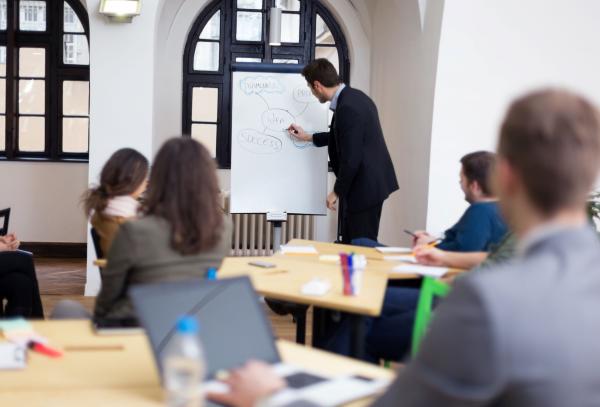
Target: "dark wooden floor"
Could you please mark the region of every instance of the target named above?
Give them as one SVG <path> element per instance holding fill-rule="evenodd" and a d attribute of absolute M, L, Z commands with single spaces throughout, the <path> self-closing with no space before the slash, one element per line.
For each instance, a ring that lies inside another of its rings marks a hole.
<path fill-rule="evenodd" d="M 57 302 L 64 299 L 69 299 L 78 301 L 90 311 L 93 309 L 95 298 L 83 296 L 85 287 L 86 269 L 86 263 L 84 259 L 50 259 L 40 258 L 35 260 L 36 269 L 45 315 L 49 316 Z M 279 338 L 295 340 L 295 325 L 292 321 L 291 316 L 278 316 L 265 306 L 265 310 L 270 320 L 274 330 L 275 335 Z M 310 343 L 310 329 L 307 329 L 307 343 Z M 307 326 L 310 327 L 311 319 L 311 314 L 309 311 Z"/>

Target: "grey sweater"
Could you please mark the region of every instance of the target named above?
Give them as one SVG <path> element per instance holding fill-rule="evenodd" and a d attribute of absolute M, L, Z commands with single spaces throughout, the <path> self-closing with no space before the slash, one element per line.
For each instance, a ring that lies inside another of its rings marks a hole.
<path fill-rule="evenodd" d="M 107 267 L 102 272 L 102 287 L 96 301 L 94 314 L 99 317 L 116 318 L 126 318 L 135 316 L 128 295 L 129 288 L 134 285 L 171 281 L 179 281 L 196 278 L 203 278 L 210 267 L 219 267 L 223 258 L 229 254 L 231 247 L 232 224 L 229 217 L 225 217 L 223 230 L 220 241 L 214 248 L 197 254 L 189 255 L 183 255 L 174 250 L 170 244 L 170 226 L 166 220 L 151 215 L 143 218 L 125 223 L 121 226 L 109 251 Z"/>

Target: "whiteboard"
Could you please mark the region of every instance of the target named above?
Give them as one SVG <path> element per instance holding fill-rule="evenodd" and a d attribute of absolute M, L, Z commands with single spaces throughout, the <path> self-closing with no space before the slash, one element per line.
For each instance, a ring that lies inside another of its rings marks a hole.
<path fill-rule="evenodd" d="M 288 134 L 287 129 L 291 123 L 297 123 L 310 133 L 328 130 L 328 104 L 321 104 L 312 94 L 304 78 L 298 73 L 249 72 L 233 71 L 232 76 L 231 191 L 231 213 L 252 213 L 285 212 L 293 214 L 309 214 L 326 215 L 326 207 L 328 159 L 327 148 L 317 148 L 311 143 L 299 141 Z"/>

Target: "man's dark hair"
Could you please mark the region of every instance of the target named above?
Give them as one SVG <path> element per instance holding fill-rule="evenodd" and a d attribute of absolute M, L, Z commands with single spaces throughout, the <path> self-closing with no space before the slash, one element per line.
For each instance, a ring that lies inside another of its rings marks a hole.
<path fill-rule="evenodd" d="M 324 87 L 333 87 L 341 83 L 340 78 L 335 68 L 331 62 L 324 58 L 320 58 L 314 60 L 303 68 L 302 74 L 308 83 L 313 87 L 315 81 L 319 81 Z"/>
<path fill-rule="evenodd" d="M 535 92 L 517 99 L 510 107 L 501 128 L 498 149 L 498 154 L 507 160 L 521 176 L 531 202 L 544 214 L 549 216 L 561 209 L 583 206 L 596 179 L 600 165 L 600 121 L 596 107 L 582 96 L 563 90 L 549 89 Z"/>
<path fill-rule="evenodd" d="M 463 173 L 469 183 L 477 182 L 483 193 L 487 196 L 493 195 L 490 178 L 495 161 L 495 154 L 487 151 L 477 151 L 463 156 L 460 161 L 462 165 Z"/>

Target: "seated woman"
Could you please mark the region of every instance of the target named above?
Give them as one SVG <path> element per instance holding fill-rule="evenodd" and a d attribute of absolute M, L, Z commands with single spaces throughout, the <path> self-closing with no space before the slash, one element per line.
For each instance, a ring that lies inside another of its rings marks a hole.
<path fill-rule="evenodd" d="M 96 253 L 100 256 L 106 256 L 119 226 L 126 221 L 137 216 L 139 205 L 138 199 L 142 195 L 146 188 L 149 165 L 147 159 L 139 152 L 130 148 L 124 148 L 117 151 L 111 156 L 102 169 L 100 177 L 100 183 L 97 187 L 89 189 L 84 196 L 83 200 L 86 216 L 91 217 L 90 222 L 100 238 L 100 246 L 102 253 Z"/>
<path fill-rule="evenodd" d="M 225 256 L 230 253 L 232 224 L 219 205 L 219 188 L 214 160 L 203 146 L 191 138 L 178 137 L 167 141 L 158 152 L 151 171 L 147 193 L 142 208 L 142 218 L 122 224 L 108 253 L 108 263 L 103 272 L 102 287 L 97 299 L 94 313 L 96 317 L 109 318 L 128 318 L 135 317 L 127 292 L 130 286 L 138 284 L 185 280 L 204 277 L 210 267 L 218 267 Z"/>
<path fill-rule="evenodd" d="M 0 236 L 0 318 L 5 317 L 43 318 L 44 316 L 32 254 L 18 250 L 20 243 L 15 234 L 10 234 L 5 236 Z"/>

